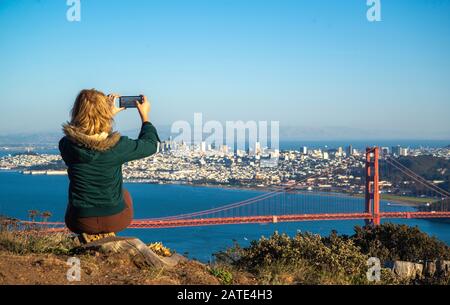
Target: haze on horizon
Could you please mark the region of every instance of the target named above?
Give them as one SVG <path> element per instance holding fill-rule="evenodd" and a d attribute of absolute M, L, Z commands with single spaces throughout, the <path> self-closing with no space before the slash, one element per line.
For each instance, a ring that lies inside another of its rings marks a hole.
<path fill-rule="evenodd" d="M 68 120 L 70 108 L 79 89 L 91 88 L 128 95 L 144 93 L 151 98 L 153 106 L 151 119 L 156 125 L 166 126 L 177 120 L 192 121 L 194 112 L 202 112 L 205 120 L 269 120 L 278 120 L 287 137 L 307 135 L 309 139 L 340 138 L 450 139 L 450 1 L 428 0 L 382 0 L 382 22 L 368 22 L 366 0 L 337 1 L 329 0 L 301 1 L 287 0 L 283 1 L 193 0 L 147 1 L 143 0 L 93 1 L 81 0 L 81 22 L 68 22 L 66 18 L 66 0 L 17 1 L 13 0 L 0 0 L 0 134 L 59 131 L 61 123 Z M 133 109 L 117 116 L 116 125 L 121 131 L 138 128 L 139 121 Z"/>

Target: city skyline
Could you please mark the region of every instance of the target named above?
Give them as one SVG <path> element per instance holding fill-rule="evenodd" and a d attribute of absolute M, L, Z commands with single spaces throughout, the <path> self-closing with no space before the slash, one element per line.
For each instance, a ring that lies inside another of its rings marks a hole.
<path fill-rule="evenodd" d="M 69 119 L 69 110 L 78 91 L 83 88 L 93 88 L 125 94 L 147 93 L 153 103 L 151 119 L 157 126 L 171 125 L 176 120 L 190 120 L 194 112 L 203 112 L 207 120 L 269 120 L 280 121 L 280 138 L 313 139 L 449 139 L 450 87 L 450 38 L 449 1 L 382 1 L 382 21 L 370 22 L 366 19 L 367 1 L 287 1 L 282 4 L 271 0 L 261 4 L 255 1 L 173 2 L 153 1 L 114 2 L 82 1 L 80 22 L 70 22 L 66 19 L 67 1 L 40 1 L 20 2 L 7 0 L 0 3 L 0 35 L 2 66 L 0 73 L 0 100 L 3 109 L 0 114 L 0 134 L 43 132 L 59 132 L 61 123 Z M 134 110 L 120 113 L 116 120 L 117 130 L 135 130 L 140 123 Z"/>

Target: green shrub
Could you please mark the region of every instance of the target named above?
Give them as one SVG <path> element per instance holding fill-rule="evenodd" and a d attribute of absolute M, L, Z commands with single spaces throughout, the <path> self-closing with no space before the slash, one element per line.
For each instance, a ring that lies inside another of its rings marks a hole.
<path fill-rule="evenodd" d="M 213 268 L 209 268 L 209 272 L 214 276 L 219 279 L 221 283 L 225 285 L 229 285 L 232 284 L 233 280 L 233 276 L 231 272 L 222 267 L 211 267 Z"/>
<path fill-rule="evenodd" d="M 359 248 L 355 246 L 351 240 L 342 238 L 336 235 L 326 240 L 317 235 L 298 233 L 295 237 L 291 238 L 285 234 L 280 234 L 276 232 L 269 238 L 262 237 L 259 241 L 252 241 L 249 247 L 243 249 L 237 246 L 215 255 L 220 261 L 230 263 L 237 268 L 245 270 L 264 278 L 266 282 L 277 283 L 277 276 L 290 270 L 293 282 L 306 281 L 311 284 L 321 278 L 328 278 L 329 283 L 336 283 L 332 279 L 336 279 L 338 283 L 365 283 L 366 262 L 368 257 L 360 252 Z"/>
<path fill-rule="evenodd" d="M 381 262 L 399 260 L 415 262 L 432 261 L 443 259 L 449 259 L 450 255 L 449 247 L 442 242 L 422 232 L 417 228 L 387 223 L 376 227 L 355 227 L 355 234 L 351 236 L 338 236 L 335 231 L 327 237 L 323 237 L 309 233 L 299 233 L 292 237 L 276 232 L 269 238 L 262 237 L 260 240 L 252 241 L 248 247 L 243 248 L 236 244 L 227 250 L 215 254 L 218 261 L 225 265 L 252 273 L 264 284 L 284 284 L 289 283 L 312 284 L 373 284 L 368 282 L 366 274 L 368 270 L 367 261 L 369 257 L 378 257 Z M 380 284 L 405 284 L 418 282 L 399 279 L 389 269 L 382 269 L 381 280 Z M 420 283 L 449 283 L 448 277 L 436 276 L 422 279 Z"/>
<path fill-rule="evenodd" d="M 356 245 L 360 247 L 362 252 L 370 256 L 378 257 L 382 261 L 392 261 L 399 260 L 415 262 L 432 261 L 443 259 L 450 260 L 450 248 L 444 243 L 433 237 L 431 237 L 416 227 L 410 227 L 406 225 L 402 225 L 389 223 L 374 227 L 370 226 L 360 227 L 355 227 L 355 234 L 350 237 Z"/>

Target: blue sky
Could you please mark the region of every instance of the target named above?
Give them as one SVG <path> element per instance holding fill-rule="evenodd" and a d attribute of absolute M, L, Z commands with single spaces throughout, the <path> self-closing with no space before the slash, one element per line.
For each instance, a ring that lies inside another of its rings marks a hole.
<path fill-rule="evenodd" d="M 57 131 L 66 119 L 78 90 L 92 88 L 127 95 L 145 93 L 151 98 L 153 107 L 151 118 L 156 125 L 169 125 L 176 120 L 193 120 L 193 112 L 202 112 L 205 120 L 279 120 L 281 129 L 289 126 L 291 134 L 307 135 L 310 139 L 332 137 L 335 131 L 343 138 L 401 138 L 450 139 L 450 0 L 382 0 L 382 22 L 367 22 L 365 0 L 273 0 L 150 1 L 146 0 L 81 0 L 81 22 L 68 22 L 66 18 L 66 0 L 0 0 L 0 134 L 18 132 Z M 128 110 L 115 120 L 120 131 L 140 126 L 135 110 Z"/>

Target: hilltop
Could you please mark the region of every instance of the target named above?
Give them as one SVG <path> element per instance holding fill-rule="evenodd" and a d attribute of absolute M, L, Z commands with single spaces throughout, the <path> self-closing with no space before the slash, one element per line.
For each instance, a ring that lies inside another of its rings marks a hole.
<path fill-rule="evenodd" d="M 194 260 L 188 260 L 180 263 L 174 268 L 153 268 L 144 264 L 139 264 L 126 253 L 105 254 L 94 252 L 77 253 L 78 241 L 68 234 L 36 235 L 25 235 L 2 231 L 0 235 L 0 284 L 90 284 L 99 285 L 122 284 L 141 284 L 145 285 L 162 284 L 202 284 L 213 285 L 221 283 L 220 277 L 215 276 L 217 272 L 213 267 Z M 67 273 L 70 267 L 67 260 L 72 257 L 80 258 L 81 272 L 81 281 L 75 281 L 71 282 L 67 280 Z M 235 272 L 232 277 L 235 284 L 253 284 L 257 282 L 250 275 L 239 272 Z"/>
<path fill-rule="evenodd" d="M 276 232 L 268 238 L 252 241 L 248 247 L 243 248 L 236 244 L 225 251 L 215 254 L 216 262 L 207 264 L 189 259 L 181 262 L 174 267 L 158 268 L 136 263 L 128 254 L 118 253 L 105 255 L 97 252 L 76 252 L 80 245 L 70 234 L 35 234 L 2 230 L 0 234 L 0 284 L 163 284 L 205 284 L 209 285 L 222 284 L 373 284 L 367 280 L 368 257 L 377 257 L 381 264 L 381 284 L 450 284 L 450 248 L 442 242 L 414 228 L 404 225 L 384 224 L 377 227 L 355 227 L 355 234 L 351 236 L 341 236 L 334 232 L 329 236 L 323 237 L 308 233 L 300 233 L 292 237 Z M 81 282 L 69 282 L 66 277 L 69 267 L 66 260 L 75 256 L 81 260 Z"/>

